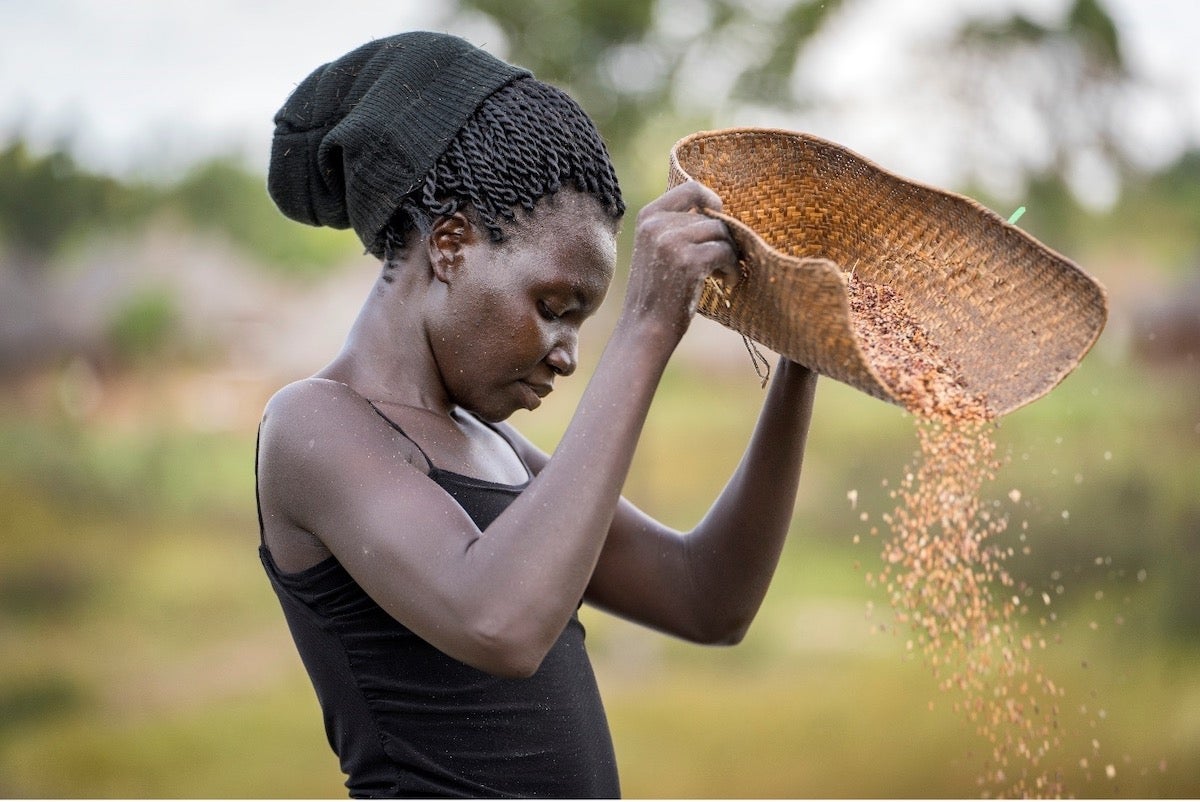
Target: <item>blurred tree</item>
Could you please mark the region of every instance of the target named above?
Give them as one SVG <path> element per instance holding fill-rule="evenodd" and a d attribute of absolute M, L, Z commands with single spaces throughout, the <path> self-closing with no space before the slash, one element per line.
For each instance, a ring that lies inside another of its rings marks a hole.
<path fill-rule="evenodd" d="M 246 169 L 237 158 L 227 157 L 213 159 L 195 166 L 181 181 L 166 191 L 166 202 L 180 211 L 186 220 L 203 230 L 219 231 L 266 266 L 293 277 L 310 277 L 324 274 L 336 264 L 362 249 L 353 233 L 298 225 L 280 214 L 265 190 L 263 177 Z"/>
<path fill-rule="evenodd" d="M 529 0 L 521 4 L 497 0 L 461 0 L 445 5 L 439 24 L 457 28 L 572 92 L 596 120 L 619 162 L 629 158 L 630 144 L 642 141 L 650 124 L 670 116 L 701 127 L 747 106 L 786 114 L 812 108 L 818 99 L 804 95 L 814 83 L 795 80 L 800 56 L 831 20 L 852 10 L 870 10 L 870 0 L 649 0 Z M 1117 22 L 1101 0 L 1070 0 L 1059 15 L 1011 13 L 997 17 L 994 9 L 965 10 L 949 35 L 915 44 L 917 74 L 911 86 L 931 96 L 940 119 L 927 119 L 929 126 L 944 126 L 954 161 L 963 168 L 963 184 L 987 188 L 1008 187 L 1001 194 L 1024 192 L 1032 181 L 1040 194 L 1069 203 L 1081 200 L 1093 208 L 1109 208 L 1127 179 L 1162 166 L 1148 162 L 1131 119 L 1151 88 L 1128 68 Z M 1056 183 L 1071 188 L 1067 195 L 1049 187 Z M 1047 216 L 1063 216 L 1065 210 L 1043 209 Z"/>
<path fill-rule="evenodd" d="M 177 333 L 180 312 L 175 295 L 167 290 L 159 288 L 145 288 L 125 300 L 111 315 L 108 325 L 107 339 L 117 358 L 127 364 L 162 355 L 172 343 Z"/>
<path fill-rule="evenodd" d="M 1132 73 L 1125 58 L 1117 24 L 1099 0 L 1073 0 L 1057 22 L 1041 23 L 1019 12 L 1000 20 L 968 18 L 958 27 L 947 51 L 929 55 L 924 78 L 944 87 L 953 112 L 961 115 L 969 127 L 956 141 L 960 161 L 974 180 L 1008 174 L 1022 183 L 1030 178 L 1044 195 L 1047 183 L 1060 182 L 1070 187 L 1074 197 L 1095 208 L 1106 208 L 1117 199 L 1123 181 L 1143 169 L 1138 164 L 1140 144 L 1128 125 L 1132 107 L 1145 98 L 1146 84 Z"/>
<path fill-rule="evenodd" d="M 0 240 L 22 257 L 16 260 L 18 264 L 43 266 L 73 238 L 83 233 L 103 227 L 143 218 L 152 204 L 146 189 L 125 184 L 111 177 L 94 174 L 80 169 L 69 152 L 61 147 L 45 155 L 32 154 L 22 140 L 16 140 L 0 151 Z"/>
<path fill-rule="evenodd" d="M 82 170 L 66 147 L 60 147 L 46 154 L 36 154 L 19 138 L 0 150 L 0 244 L 9 250 L 12 264 L 44 268 L 69 244 L 102 230 L 131 229 L 143 225 L 164 209 L 173 208 L 190 224 L 204 230 L 217 230 L 268 266 L 281 268 L 284 273 L 303 276 L 321 274 L 359 247 L 352 234 L 300 227 L 282 217 L 266 195 L 262 176 L 245 168 L 233 157 L 220 157 L 198 164 L 178 182 L 163 186 L 144 184 Z"/>
<path fill-rule="evenodd" d="M 704 113 L 728 99 L 792 108 L 798 103 L 788 81 L 804 46 L 842 5 L 842 0 L 787 2 L 747 2 L 740 0 L 527 0 L 519 4 L 496 0 L 461 0 L 455 5 L 448 4 L 442 21 L 478 16 L 505 36 L 509 59 L 532 69 L 539 77 L 567 88 L 593 116 L 615 153 L 639 136 L 647 122 L 665 113 Z M 679 92 L 691 93 L 689 103 L 680 103 Z"/>

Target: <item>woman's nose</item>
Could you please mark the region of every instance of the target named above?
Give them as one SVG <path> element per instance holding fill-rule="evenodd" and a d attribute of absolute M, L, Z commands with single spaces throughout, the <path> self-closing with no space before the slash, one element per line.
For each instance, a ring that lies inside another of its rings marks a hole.
<path fill-rule="evenodd" d="M 556 375 L 566 377 L 574 373 L 577 366 L 577 338 L 573 335 L 564 339 L 554 346 L 546 356 L 546 362 Z"/>

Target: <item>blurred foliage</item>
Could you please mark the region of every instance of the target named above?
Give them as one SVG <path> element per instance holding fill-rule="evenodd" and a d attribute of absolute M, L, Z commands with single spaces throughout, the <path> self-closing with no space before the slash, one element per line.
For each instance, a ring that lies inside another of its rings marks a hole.
<path fill-rule="evenodd" d="M 154 409 L 141 414 L 136 432 L 82 425 L 63 414 L 45 421 L 0 419 L 0 477 L 18 483 L 0 486 L 0 504 L 27 524 L 11 530 L 6 545 L 17 551 L 38 546 L 34 541 L 54 535 L 57 525 L 72 529 L 93 514 L 103 519 L 144 521 L 176 514 L 222 518 L 253 510 L 253 482 L 246 479 L 253 467 L 253 446 L 243 434 L 226 433 L 201 437 L 178 426 L 155 418 Z M 41 512 L 37 511 L 41 504 L 54 506 Z M 24 489 L 20 494 L 11 489 L 18 485 Z"/>
<path fill-rule="evenodd" d="M 608 141 L 635 209 L 662 189 L 662 175 L 647 175 L 641 144 L 652 139 L 656 149 L 683 132 L 711 124 L 714 113 L 748 105 L 782 111 L 801 109 L 809 102 L 792 79 L 804 49 L 854 0 L 745 3 L 741 0 L 654 0 L 636 3 L 619 0 L 507 3 L 496 0 L 460 0 L 442 6 L 440 20 L 468 26 L 472 16 L 503 34 L 509 58 L 569 90 L 596 121 Z M 998 171 L 1028 180 L 1029 208 L 1042 210 L 1057 232 L 1071 230 L 1065 193 L 1081 170 L 1111 170 L 1125 185 L 1148 191 L 1121 135 L 1122 106 L 1139 83 L 1126 66 L 1118 28 L 1100 0 L 1072 0 L 1055 23 L 1042 23 L 1019 13 L 999 20 L 966 16 L 949 46 L 930 56 L 928 82 L 966 127 L 956 142 L 964 165 L 978 165 L 968 180 L 986 187 L 986 173 Z M 201 230 L 219 232 L 267 266 L 287 275 L 321 275 L 348 253 L 362 249 L 352 233 L 302 226 L 282 217 L 266 195 L 262 175 L 229 156 L 198 164 L 180 180 L 166 186 L 127 182 L 81 170 L 65 147 L 38 156 L 17 140 L 0 153 L 0 240 L 44 259 L 96 231 L 142 225 L 154 214 L 172 209 Z M 1048 150 L 1033 157 L 1018 143 L 1005 141 L 1014 107 Z M 695 91 L 698 80 L 710 91 Z"/>
<path fill-rule="evenodd" d="M 804 0 L 788 3 L 747 3 L 736 0 L 654 0 L 646 3 L 623 0 L 531 0 L 516 4 L 501 0 L 461 0 L 444 8 L 444 20 L 459 19 L 465 13 L 483 15 L 506 36 L 509 59 L 531 69 L 541 79 L 566 87 L 595 120 L 615 153 L 624 153 L 629 144 L 643 134 L 645 126 L 669 109 L 675 114 L 704 113 L 713 109 L 683 109 L 676 92 L 681 84 L 695 80 L 698 67 L 716 65 L 731 75 L 731 98 L 791 109 L 798 103 L 789 86 L 790 76 L 805 45 L 842 6 L 842 0 Z M 714 105 L 726 99 L 717 91 L 706 96 Z"/>
<path fill-rule="evenodd" d="M 236 159 L 219 158 L 198 165 L 176 185 L 167 190 L 164 201 L 167 206 L 179 210 L 187 220 L 202 230 L 219 232 L 260 261 L 284 274 L 299 276 L 320 275 L 362 246 L 352 232 L 305 226 L 285 218 L 269 198 L 262 175 L 248 170 Z"/>
<path fill-rule="evenodd" d="M 80 168 L 67 150 L 59 149 L 44 155 L 33 154 L 23 141 L 18 140 L 8 144 L 0 154 L 0 241 L 17 251 L 41 261 L 57 254 L 70 242 L 100 229 L 135 224 L 145 219 L 154 203 L 153 193 L 144 186 L 126 183 L 112 177 L 94 174 Z"/>
<path fill-rule="evenodd" d="M 43 676 L 0 688 L 0 740 L 32 723 L 60 715 L 79 707 L 81 694 L 74 683 L 60 676 Z"/>
<path fill-rule="evenodd" d="M 92 173 L 80 167 L 68 150 L 59 148 L 44 154 L 34 153 L 24 141 L 16 140 L 0 151 L 0 241 L 25 259 L 44 266 L 70 246 L 96 235 L 140 230 L 165 213 L 174 212 L 197 230 L 220 233 L 263 265 L 282 275 L 303 277 L 323 274 L 360 246 L 352 233 L 303 226 L 283 218 L 267 195 L 262 174 L 247 169 L 232 157 L 217 158 L 198 165 L 180 180 L 162 186 Z"/>
<path fill-rule="evenodd" d="M 109 324 L 109 341 L 120 359 L 131 362 L 162 354 L 167 347 L 177 327 L 180 314 L 174 295 L 164 290 L 156 289 L 146 289 L 129 298 L 114 314 Z"/>
<path fill-rule="evenodd" d="M 1075 0 L 1068 8 L 1062 28 L 1047 27 L 1020 13 L 998 22 L 969 21 L 960 29 L 959 38 L 963 45 L 1005 48 L 1017 43 L 1039 45 L 1049 43 L 1062 48 L 1063 40 L 1079 47 L 1093 71 L 1125 74 L 1118 30 L 1112 18 L 1097 0 Z"/>
<path fill-rule="evenodd" d="M 708 126 L 738 108 L 762 108 L 776 113 L 801 111 L 813 103 L 794 76 L 803 50 L 856 0 L 765 2 L 737 0 L 653 0 L 634 4 L 621 0 L 507 3 L 496 0 L 460 0 L 444 7 L 442 20 L 459 22 L 475 14 L 504 35 L 508 58 L 532 69 L 540 78 L 565 86 L 597 121 L 626 176 L 645 162 L 622 163 L 633 146 L 668 115 L 687 122 L 676 134 Z M 1071 0 L 1054 22 L 1042 23 L 1020 12 L 997 19 L 969 8 L 948 41 L 922 42 L 925 69 L 916 81 L 938 96 L 940 113 L 962 125 L 954 144 L 969 181 L 1003 179 L 1067 185 L 1083 198 L 1085 185 L 1100 175 L 1114 185 L 1136 174 L 1140 144 L 1125 137 L 1124 110 L 1134 95 L 1149 88 L 1127 66 L 1118 27 L 1101 0 Z M 1043 147 L 1035 154 L 1024 146 L 1032 139 Z M 651 198 L 635 197 L 634 207 Z"/>
<path fill-rule="evenodd" d="M 1140 254 L 1159 270 L 1178 279 L 1200 275 L 1200 216 L 1194 212 L 1200 208 L 1200 150 L 1187 150 L 1172 162 L 1157 170 L 1126 175 L 1120 194 L 1111 208 L 1101 211 L 1085 208 L 1060 176 L 1049 174 L 1032 177 L 1023 191 L 1021 203 L 1027 210 L 1020 220 L 1020 226 L 1051 247 L 1087 265 L 1086 258 L 1104 254 L 1106 259 L 1121 259 Z M 984 188 L 973 185 L 963 189 L 964 194 L 1005 215 L 1013 208 L 994 197 Z"/>
<path fill-rule="evenodd" d="M 1200 188 L 1200 150 L 1193 149 L 1184 153 L 1167 168 L 1148 174 L 1132 176 L 1127 179 L 1121 196 L 1107 220 L 1096 222 L 1084 235 L 1092 244 L 1125 249 L 1133 239 L 1147 252 L 1151 260 L 1177 272 L 1200 277 Z"/>
<path fill-rule="evenodd" d="M 1068 11 L 1066 29 L 1074 34 L 1074 38 L 1089 55 L 1089 61 L 1100 68 L 1116 73 L 1124 72 L 1123 59 L 1117 26 L 1110 15 L 1097 0 L 1076 0 Z"/>
<path fill-rule="evenodd" d="M 976 171 L 992 169 L 1039 181 L 1071 184 L 1081 196 L 1083 183 L 1103 174 L 1115 184 L 1135 172 L 1141 145 L 1126 137 L 1125 109 L 1135 91 L 1148 88 L 1128 69 L 1117 26 L 1099 0 L 1072 0 L 1058 23 L 1042 24 L 1020 13 L 1002 19 L 966 19 L 947 51 L 929 59 L 928 77 L 944 87 L 945 97 L 958 105 L 957 113 L 985 137 L 965 136 L 955 145 L 963 150 L 959 161 Z M 1031 141 L 1040 143 L 1036 153 L 1024 145 Z"/>

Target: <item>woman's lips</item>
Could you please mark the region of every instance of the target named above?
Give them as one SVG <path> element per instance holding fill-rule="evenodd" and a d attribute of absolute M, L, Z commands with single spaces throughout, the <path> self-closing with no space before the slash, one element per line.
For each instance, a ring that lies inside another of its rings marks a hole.
<path fill-rule="evenodd" d="M 553 386 L 550 384 L 536 383 L 523 380 L 518 382 L 526 397 L 524 406 L 530 410 L 536 409 L 541 404 L 541 400 L 553 390 Z"/>

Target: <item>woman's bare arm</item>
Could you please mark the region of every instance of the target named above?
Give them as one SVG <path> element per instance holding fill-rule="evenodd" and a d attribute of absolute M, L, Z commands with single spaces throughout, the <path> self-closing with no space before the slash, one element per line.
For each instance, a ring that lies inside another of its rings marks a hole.
<path fill-rule="evenodd" d="M 741 462 L 702 521 L 690 532 L 682 533 L 663 525 L 622 498 L 587 593 L 588 602 L 634 621 L 686 639 L 706 643 L 734 643 L 743 637 L 766 594 L 790 525 L 812 409 L 817 374 L 784 358 L 779 364 L 753 434 Z M 544 464 L 547 457 L 526 444 L 528 458 L 535 467 Z"/>
<path fill-rule="evenodd" d="M 733 270 L 734 255 L 724 225 L 692 210 L 720 206 L 715 194 L 691 182 L 667 193 L 639 215 L 634 261 L 621 318 L 554 456 L 519 497 L 481 534 L 461 508 L 403 456 L 410 452 L 360 397 L 337 383 L 311 380 L 287 387 L 269 403 L 262 427 L 260 487 L 272 510 L 284 510 L 291 524 L 317 536 L 372 598 L 402 623 L 449 655 L 492 673 L 522 676 L 533 672 L 561 632 L 585 592 L 610 529 L 642 425 L 664 367 L 693 314 L 701 282 L 707 275 Z"/>

